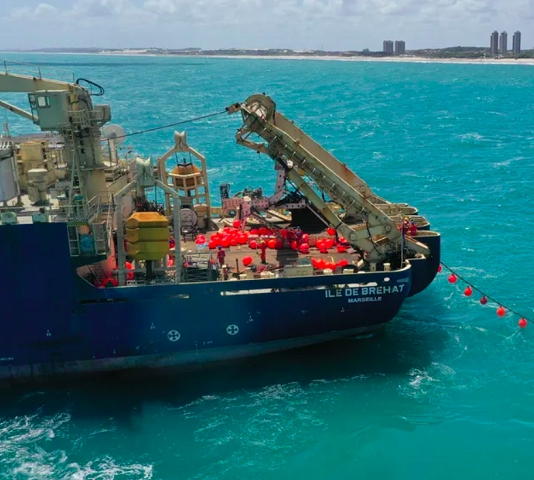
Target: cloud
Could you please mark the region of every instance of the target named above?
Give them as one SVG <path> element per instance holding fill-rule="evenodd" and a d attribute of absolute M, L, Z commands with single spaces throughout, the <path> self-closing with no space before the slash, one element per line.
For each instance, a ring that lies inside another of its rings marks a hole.
<path fill-rule="evenodd" d="M 51 0 L 35 5 L 35 0 L 2 0 L 3 10 L 9 14 L 0 19 L 0 44 L 32 42 L 41 46 L 81 46 L 94 45 L 103 47 L 148 46 L 179 48 L 192 45 L 207 48 L 241 47 L 308 48 L 347 49 L 380 48 L 383 38 L 404 38 L 408 48 L 416 48 L 457 45 L 486 45 L 492 30 L 522 30 L 527 43 L 530 27 L 528 19 L 534 15 L 534 0 L 508 0 L 505 10 L 498 0 L 210 0 Z M 9 22 L 9 18 L 32 21 L 32 31 L 22 36 L 16 35 L 15 22 Z M 55 45 L 41 45 L 53 41 Z"/>
<path fill-rule="evenodd" d="M 99 17 L 107 17 L 124 14 L 131 8 L 134 7 L 126 0 L 80 0 L 75 3 L 71 12 L 68 13 L 80 16 Z"/>
<path fill-rule="evenodd" d="M 36 20 L 48 18 L 52 16 L 57 14 L 57 8 L 49 4 L 45 3 L 40 3 L 33 8 L 29 7 L 16 8 L 11 12 L 11 16 L 16 19 Z"/>
<path fill-rule="evenodd" d="M 431 2 L 424 0 L 76 0 L 70 7 L 60 10 L 49 4 L 41 3 L 32 10 L 28 7 L 14 9 L 10 14 L 19 18 L 31 12 L 34 17 L 47 11 L 81 19 L 94 17 L 106 18 L 149 15 L 163 21 L 204 23 L 210 21 L 232 20 L 233 24 L 248 25 L 255 24 L 257 28 L 269 30 L 274 29 L 278 23 L 299 23 L 304 19 L 308 21 L 333 21 L 344 22 L 365 17 L 374 17 L 378 26 L 380 18 L 393 16 L 397 17 L 410 16 L 422 21 L 426 16 L 439 13 L 460 15 L 494 13 L 497 0 L 439 0 Z"/>

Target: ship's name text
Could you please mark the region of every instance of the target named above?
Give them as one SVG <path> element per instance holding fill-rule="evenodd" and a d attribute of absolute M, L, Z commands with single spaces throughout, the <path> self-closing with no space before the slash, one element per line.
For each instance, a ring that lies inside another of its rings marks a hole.
<path fill-rule="evenodd" d="M 405 285 L 401 284 L 402 285 L 390 286 L 368 287 L 345 288 L 325 290 L 325 298 L 355 297 L 364 297 L 357 300 L 353 298 L 349 298 L 349 303 L 357 302 L 376 301 L 382 301 L 381 295 L 384 295 L 403 292 Z"/>

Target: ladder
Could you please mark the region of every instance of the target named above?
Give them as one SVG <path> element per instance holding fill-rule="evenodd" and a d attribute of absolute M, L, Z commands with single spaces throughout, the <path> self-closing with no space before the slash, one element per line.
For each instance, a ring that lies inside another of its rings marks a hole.
<path fill-rule="evenodd" d="M 94 264 L 88 265 L 88 268 L 90 272 L 90 275 L 93 276 L 95 281 L 101 281 L 105 278 L 107 277 L 107 273 L 103 267 L 102 266 L 101 262 L 99 262 Z"/>

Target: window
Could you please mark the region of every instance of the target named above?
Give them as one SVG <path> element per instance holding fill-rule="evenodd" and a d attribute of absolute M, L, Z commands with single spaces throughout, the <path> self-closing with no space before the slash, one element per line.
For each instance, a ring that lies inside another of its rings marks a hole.
<path fill-rule="evenodd" d="M 50 101 L 49 97 L 45 96 L 38 96 L 37 99 L 38 107 L 41 108 L 46 108 L 50 107 Z"/>

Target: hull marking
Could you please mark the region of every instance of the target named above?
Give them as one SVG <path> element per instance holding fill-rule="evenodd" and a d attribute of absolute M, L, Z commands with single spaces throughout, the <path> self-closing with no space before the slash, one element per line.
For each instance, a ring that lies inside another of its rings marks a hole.
<path fill-rule="evenodd" d="M 179 332 L 176 330 L 170 330 L 167 335 L 169 341 L 174 342 L 178 341 L 179 340 L 181 336 Z"/>
<path fill-rule="evenodd" d="M 236 325 L 232 324 L 227 327 L 226 332 L 230 335 L 236 335 L 239 331 L 239 327 Z"/>

